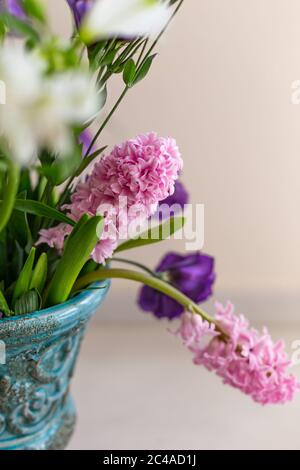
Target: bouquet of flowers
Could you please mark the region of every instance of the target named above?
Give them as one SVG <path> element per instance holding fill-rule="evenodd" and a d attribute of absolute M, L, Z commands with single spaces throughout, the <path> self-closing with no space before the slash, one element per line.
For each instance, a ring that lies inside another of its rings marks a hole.
<path fill-rule="evenodd" d="M 156 132 L 145 133 L 108 149 L 102 138 L 102 132 L 126 95 L 146 77 L 154 63 L 158 41 L 184 3 L 180 0 L 67 0 L 75 23 L 72 37 L 66 40 L 52 34 L 43 4 L 40 0 L 1 0 L 0 23 L 0 130 L 0 322 L 18 318 L 65 302 L 84 290 L 102 288 L 96 283 L 117 278 L 131 280 L 142 284 L 138 302 L 141 308 L 159 318 L 179 321 L 179 326 L 173 330 L 192 354 L 194 363 L 213 371 L 227 384 L 239 389 L 261 404 L 284 403 L 292 399 L 299 386 L 296 378 L 288 373 L 289 361 L 282 341 L 274 343 L 266 329 L 261 333 L 252 328 L 244 316 L 235 314 L 231 302 L 224 307 L 216 302 L 216 314 L 211 318 L 200 305 L 211 296 L 215 277 L 214 258 L 201 252 L 168 253 L 153 271 L 142 264 L 120 257 L 120 253 L 136 248 L 143 250 L 150 244 L 164 240 L 183 228 L 185 221 L 184 207 L 188 200 L 188 194 L 179 178 L 183 168 L 183 160 L 175 138 L 159 136 Z M 122 92 L 112 108 L 106 111 L 111 79 L 117 75 L 123 83 Z M 115 262 L 128 264 L 122 268 L 114 266 Z"/>

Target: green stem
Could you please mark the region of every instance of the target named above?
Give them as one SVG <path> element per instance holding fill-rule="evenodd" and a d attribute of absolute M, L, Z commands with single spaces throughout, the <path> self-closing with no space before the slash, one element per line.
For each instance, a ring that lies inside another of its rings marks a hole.
<path fill-rule="evenodd" d="M 101 134 L 107 123 L 108 123 L 112 116 L 119 106 L 124 97 L 129 89 L 130 88 L 126 86 L 110 112 L 102 124 L 92 140 L 84 156 L 84 158 L 86 158 L 95 144 Z"/>
<path fill-rule="evenodd" d="M 141 63 L 139 68 L 141 68 L 144 64 L 147 59 L 152 52 L 163 35 L 166 31 L 181 7 L 182 7 L 184 0 L 181 0 L 171 16 L 168 21 L 155 39 L 154 41 L 148 50 L 144 58 Z"/>
<path fill-rule="evenodd" d="M 98 76 L 97 81 L 100 85 L 100 89 L 102 89 L 105 84 L 108 80 L 115 72 L 114 73 L 115 68 L 119 66 L 124 61 L 129 59 L 133 57 L 139 49 L 145 40 L 141 41 L 140 39 L 139 42 L 134 42 L 130 47 L 129 46 L 127 51 L 125 50 L 115 61 L 108 69 L 103 76 L 101 75 Z M 125 56 L 123 54 L 126 52 Z"/>
<path fill-rule="evenodd" d="M 160 278 L 160 276 L 156 273 L 141 263 L 126 259 L 124 258 L 114 257 L 109 261 L 111 262 L 116 261 L 116 262 L 129 264 L 133 266 L 137 267 L 142 270 L 146 272 L 151 276 Z"/>
<path fill-rule="evenodd" d="M 149 39 L 147 38 L 144 43 L 141 51 L 138 58 L 136 66 L 139 67 L 141 61 L 143 57 L 143 55 L 146 49 Z"/>
<path fill-rule="evenodd" d="M 20 168 L 9 159 L 7 161 L 8 168 L 7 173 L 7 181 L 3 191 L 3 199 L 0 205 L 0 232 L 3 231 L 9 220 L 13 210 L 14 204 L 18 189 L 20 174 Z"/>
<path fill-rule="evenodd" d="M 76 173 L 74 173 L 67 183 L 62 193 L 59 198 L 57 205 L 58 208 L 60 208 L 66 201 L 69 189 L 73 183 L 76 177 Z"/>
<path fill-rule="evenodd" d="M 47 204 L 52 192 L 53 188 L 53 187 L 50 181 L 48 180 L 45 187 L 44 191 L 41 197 L 41 202 Z"/>
<path fill-rule="evenodd" d="M 43 203 L 47 204 L 50 197 L 52 193 L 53 187 L 49 180 L 48 180 L 40 200 Z M 37 236 L 41 227 L 41 225 L 44 229 L 46 227 L 43 227 L 43 222 L 42 217 L 38 216 L 36 216 L 35 219 L 33 226 L 33 232 L 34 236 Z"/>
<path fill-rule="evenodd" d="M 142 61 L 141 58 L 140 56 L 138 62 L 141 62 L 137 69 L 137 75 L 139 71 L 140 71 L 148 57 L 156 46 L 160 39 L 167 29 L 184 2 L 184 0 L 181 0 L 171 16 L 168 21 L 157 36 L 145 55 Z M 123 91 L 119 98 L 105 120 L 104 121 L 94 137 L 84 157 L 88 156 L 91 150 L 95 144 L 102 132 L 106 125 L 109 121 L 114 113 L 129 90 L 129 86 L 126 86 Z M 144 45 L 147 44 L 147 40 Z M 143 51 L 145 48 L 143 46 Z"/>
<path fill-rule="evenodd" d="M 139 39 L 130 43 L 119 56 L 115 62 L 114 62 L 113 66 L 115 66 L 126 60 L 134 55 L 143 43 L 146 40 L 144 39 L 140 39 L 139 37 Z"/>
<path fill-rule="evenodd" d="M 122 269 L 102 269 L 87 274 L 77 280 L 73 288 L 73 292 L 80 290 L 94 282 L 116 278 L 129 280 L 141 283 L 150 287 L 170 297 L 182 305 L 186 310 L 200 315 L 205 320 L 211 324 L 215 324 L 217 330 L 221 333 L 223 338 L 227 338 L 227 335 L 213 318 L 211 317 L 194 302 L 188 297 L 168 283 L 158 278 L 140 272 Z"/>

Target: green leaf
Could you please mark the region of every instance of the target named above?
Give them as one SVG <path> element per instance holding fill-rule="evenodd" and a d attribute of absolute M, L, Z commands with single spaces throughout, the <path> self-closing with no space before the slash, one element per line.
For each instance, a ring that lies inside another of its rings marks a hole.
<path fill-rule="evenodd" d="M 151 67 L 153 61 L 156 55 L 155 53 L 147 58 L 136 74 L 133 82 L 132 85 L 135 85 L 140 81 L 144 79 L 148 73 Z"/>
<path fill-rule="evenodd" d="M 88 56 L 90 67 L 93 72 L 95 72 L 99 66 L 101 62 L 102 57 L 104 57 L 105 53 L 105 46 L 107 43 L 106 39 L 105 41 L 100 41 L 92 46 L 88 47 Z"/>
<path fill-rule="evenodd" d="M 1 287 L 0 290 L 0 312 L 2 312 L 7 316 L 11 315 L 10 314 L 10 310 L 3 293 Z"/>
<path fill-rule="evenodd" d="M 32 238 L 27 218 L 27 214 L 24 212 L 14 210 L 8 225 L 10 231 L 13 238 L 18 241 L 19 245 L 24 249 L 28 244 L 32 244 Z M 17 196 L 24 201 L 26 198 L 26 191 L 24 191 Z"/>
<path fill-rule="evenodd" d="M 129 87 L 131 87 L 134 81 L 136 73 L 136 65 L 133 59 L 129 59 L 126 63 L 123 72 L 123 80 L 125 84 Z"/>
<path fill-rule="evenodd" d="M 68 298 L 75 282 L 83 267 L 89 258 L 98 241 L 103 229 L 104 221 L 103 217 L 99 216 L 95 216 L 84 223 L 81 222 L 81 226 L 66 244 L 64 254 L 59 262 L 45 297 L 45 306 L 51 306 L 65 302 Z"/>
<path fill-rule="evenodd" d="M 32 291 L 27 292 L 24 294 L 16 301 L 14 311 L 14 315 L 21 315 L 30 313 L 38 311 L 40 308 L 40 299 L 37 292 L 34 290 L 30 290 Z"/>
<path fill-rule="evenodd" d="M 75 227 L 76 223 L 74 221 L 61 212 L 54 208 L 38 201 L 17 199 L 15 202 L 14 210 L 20 211 L 28 213 L 42 217 L 45 217 L 60 222 L 68 224 Z"/>
<path fill-rule="evenodd" d="M 34 262 L 35 256 L 35 249 L 34 246 L 31 250 L 22 270 L 16 284 L 13 294 L 13 305 L 15 305 L 15 302 L 23 295 L 28 291 L 32 276 L 32 270 Z"/>
<path fill-rule="evenodd" d="M 8 275 L 7 285 L 8 285 L 7 291 L 12 295 L 16 283 L 15 281 L 19 276 L 22 269 L 24 265 L 25 259 L 25 252 L 20 246 L 19 244 L 15 239 L 12 245 L 13 250 L 12 253 L 12 258 L 7 258 L 9 268 Z M 7 255 L 11 256 L 11 254 L 7 252 Z M 13 288 L 11 288 L 12 286 L 13 284 Z"/>
<path fill-rule="evenodd" d="M 22 6 L 25 12 L 30 16 L 37 19 L 38 20 L 43 23 L 47 22 L 46 21 L 46 17 L 43 5 L 41 1 L 39 0 L 22 0 Z"/>
<path fill-rule="evenodd" d="M 0 233 L 0 254 L 1 252 L 0 259 L 0 279 L 2 279 L 6 278 L 7 274 L 7 268 L 8 264 L 7 259 L 7 232 L 6 230 Z"/>
<path fill-rule="evenodd" d="M 32 189 L 31 182 L 30 173 L 28 169 L 23 169 L 20 174 L 19 191 L 21 193 L 26 192 L 27 196 L 31 194 L 32 193 Z"/>
<path fill-rule="evenodd" d="M 54 161 L 51 165 L 43 164 L 39 170 L 40 174 L 45 175 L 52 185 L 53 186 L 57 186 L 65 182 L 68 178 L 74 174 L 80 164 L 81 154 L 77 145 L 69 155 L 62 156 Z"/>
<path fill-rule="evenodd" d="M 106 85 L 105 83 L 104 88 L 103 86 L 99 92 L 101 97 L 101 109 L 104 108 L 105 105 L 107 101 L 108 95 L 107 83 Z"/>
<path fill-rule="evenodd" d="M 7 161 L 8 169 L 7 173 L 6 180 L 2 189 L 3 197 L 2 201 L 0 201 L 0 233 L 5 228 L 8 223 L 12 213 L 18 189 L 19 183 L 20 170 L 19 166 L 11 161 Z"/>
<path fill-rule="evenodd" d="M 107 66 L 111 65 L 116 55 L 117 51 L 118 50 L 112 50 L 107 53 L 106 53 L 101 61 L 101 66 Z"/>
<path fill-rule="evenodd" d="M 99 264 L 97 263 L 92 259 L 91 259 L 87 261 L 87 262 L 84 266 L 80 274 L 80 277 L 84 275 L 94 271 L 98 268 L 99 268 Z"/>
<path fill-rule="evenodd" d="M 155 227 L 151 228 L 144 232 L 138 237 L 127 241 L 120 245 L 115 251 L 115 253 L 156 243 L 160 242 L 168 238 L 178 231 L 181 230 L 185 223 L 185 217 L 172 217 Z"/>
<path fill-rule="evenodd" d="M 5 25 L 3 21 L 3 19 L 2 21 L 0 17 L 0 41 L 2 42 L 4 40 L 7 30 Z"/>
<path fill-rule="evenodd" d="M 45 285 L 46 280 L 47 276 L 47 266 L 48 264 L 47 257 L 46 253 L 42 253 L 34 269 L 31 280 L 29 289 L 31 290 L 35 289 L 37 291 L 41 294 Z"/>
<path fill-rule="evenodd" d="M 65 242 L 64 247 L 65 251 L 68 245 L 81 228 L 82 227 L 88 222 L 90 218 L 88 214 L 83 214 L 85 215 L 82 215 L 78 222 L 76 224 L 72 231 Z"/>
<path fill-rule="evenodd" d="M 32 27 L 26 22 L 21 20 L 15 16 L 6 12 L 0 14 L 0 23 L 6 27 L 9 31 L 12 31 L 17 32 L 35 42 L 39 42 L 39 36 L 36 30 Z"/>

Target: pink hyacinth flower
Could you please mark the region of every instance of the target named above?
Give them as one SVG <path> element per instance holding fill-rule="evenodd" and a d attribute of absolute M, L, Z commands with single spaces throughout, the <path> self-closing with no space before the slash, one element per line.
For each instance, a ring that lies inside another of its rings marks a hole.
<path fill-rule="evenodd" d="M 62 253 L 64 245 L 65 238 L 70 234 L 72 230 L 71 226 L 62 223 L 55 227 L 48 229 L 44 229 L 40 230 L 39 234 L 40 236 L 38 241 L 35 245 L 46 244 L 51 248 L 55 248 L 59 253 Z"/>
<path fill-rule="evenodd" d="M 181 337 L 185 346 L 192 350 L 202 344 L 202 339 L 206 336 L 214 337 L 220 335 L 215 329 L 215 325 L 211 324 L 207 321 L 202 319 L 200 315 L 188 312 L 185 312 L 181 317 L 181 321 L 179 329 L 174 333 Z"/>
<path fill-rule="evenodd" d="M 173 194 L 176 181 L 184 165 L 178 148 L 174 139 L 160 137 L 154 132 L 148 134 L 144 134 L 115 147 L 112 152 L 99 160 L 95 165 L 91 173 L 84 181 L 78 184 L 71 198 L 71 203 L 64 207 L 72 219 L 77 220 L 84 214 L 94 215 L 101 214 L 105 217 L 105 223 L 104 232 L 91 257 L 97 262 L 101 264 L 111 257 L 120 240 L 128 231 L 129 224 L 133 227 L 135 223 L 141 224 L 146 221 L 148 217 L 155 213 L 160 202 Z M 50 232 L 42 231 L 38 243 L 46 243 L 50 246 L 61 245 L 63 233 L 63 227 L 59 226 Z M 126 198 L 126 218 L 124 214 L 124 209 L 119 202 Z M 55 236 L 55 241 L 51 239 Z"/>
<path fill-rule="evenodd" d="M 216 320 L 218 324 L 229 336 L 227 342 L 219 335 L 214 335 L 208 342 L 199 341 L 205 336 L 212 336 L 211 330 L 207 327 L 203 321 L 195 321 L 194 317 L 190 314 L 184 316 L 180 327 L 177 333 L 182 339 L 185 345 L 193 352 L 195 364 L 205 366 L 208 370 L 213 371 L 222 378 L 224 383 L 232 386 L 251 396 L 253 400 L 261 404 L 272 404 L 285 403 L 293 399 L 296 392 L 300 389 L 300 385 L 294 376 L 287 372 L 290 362 L 284 348 L 284 341 L 274 343 L 265 328 L 261 334 L 255 329 L 250 327 L 249 323 L 243 315 L 235 315 L 233 306 L 230 302 L 224 307 L 216 302 Z"/>

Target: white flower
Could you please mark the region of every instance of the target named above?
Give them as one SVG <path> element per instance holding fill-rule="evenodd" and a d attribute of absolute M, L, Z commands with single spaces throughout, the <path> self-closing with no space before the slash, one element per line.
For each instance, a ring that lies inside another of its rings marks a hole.
<path fill-rule="evenodd" d="M 95 4 L 86 15 L 81 30 L 81 34 L 84 41 L 88 43 L 92 42 L 96 40 L 114 36 L 129 38 L 137 36 L 150 36 L 160 30 L 169 19 L 171 12 L 170 8 L 159 0 L 96 0 Z"/>
<path fill-rule="evenodd" d="M 36 158 L 39 150 L 45 147 L 54 152 L 65 155 L 72 149 L 71 127 L 82 124 L 93 117 L 100 108 L 100 98 L 89 74 L 81 71 L 59 73 L 52 75 L 45 75 L 45 64 L 38 56 L 25 51 L 23 47 L 9 44 L 0 48 L 0 80 L 5 84 L 6 96 L 5 104 L 0 105 L 0 134 L 6 141 L 12 158 L 22 165 L 28 164 Z"/>

